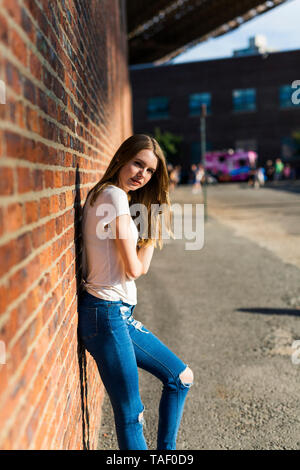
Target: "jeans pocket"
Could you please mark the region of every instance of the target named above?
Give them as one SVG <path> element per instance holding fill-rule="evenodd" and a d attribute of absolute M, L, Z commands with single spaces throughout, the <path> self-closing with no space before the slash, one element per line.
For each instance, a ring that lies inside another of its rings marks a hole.
<path fill-rule="evenodd" d="M 97 319 L 97 307 L 84 307 L 80 312 L 78 321 L 78 325 L 79 333 L 82 339 L 85 340 L 90 339 L 96 336 L 97 336 L 98 332 Z"/>

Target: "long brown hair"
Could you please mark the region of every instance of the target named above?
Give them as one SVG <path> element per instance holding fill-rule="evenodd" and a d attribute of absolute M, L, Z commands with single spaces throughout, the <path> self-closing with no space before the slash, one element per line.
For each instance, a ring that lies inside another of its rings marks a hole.
<path fill-rule="evenodd" d="M 148 234 L 147 238 L 141 236 L 137 246 L 147 246 L 153 244 L 157 248 L 157 240 L 160 250 L 163 246 L 162 237 L 162 223 L 161 216 L 163 217 L 165 230 L 173 239 L 174 237 L 171 227 L 172 213 L 170 205 L 169 190 L 169 180 L 167 167 L 165 157 L 163 152 L 157 141 L 153 137 L 143 134 L 134 134 L 125 140 L 120 146 L 114 155 L 104 174 L 97 184 L 91 189 L 87 197 L 90 197 L 90 204 L 93 206 L 100 192 L 107 186 L 111 184 L 118 186 L 118 177 L 120 169 L 138 154 L 142 150 L 147 149 L 152 150 L 158 160 L 157 168 L 153 175 L 146 185 L 137 190 L 128 192 L 128 198 L 130 205 L 137 204 L 143 204 L 147 209 L 148 219 L 145 223 L 148 230 Z M 158 212 L 151 211 L 151 204 L 163 205 Z M 151 238 L 151 233 L 155 233 L 155 238 Z M 153 232 L 150 228 L 153 227 Z"/>

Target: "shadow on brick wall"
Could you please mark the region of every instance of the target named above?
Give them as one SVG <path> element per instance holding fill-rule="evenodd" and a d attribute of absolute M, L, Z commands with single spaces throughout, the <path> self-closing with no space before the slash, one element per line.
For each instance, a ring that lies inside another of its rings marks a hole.
<path fill-rule="evenodd" d="M 76 168 L 75 185 L 74 214 L 74 234 L 75 256 L 76 287 L 77 293 L 77 299 L 81 291 L 82 271 L 82 257 L 81 259 L 82 248 L 81 243 L 82 239 L 81 226 L 82 212 L 80 194 L 80 175 L 78 164 Z M 79 335 L 77 335 L 78 341 L 78 345 L 77 350 L 80 380 L 81 405 L 82 417 L 82 445 L 84 450 L 89 450 L 90 446 L 89 437 L 89 415 L 87 405 L 87 383 L 88 385 L 86 366 L 87 365 L 85 348 L 81 341 Z"/>

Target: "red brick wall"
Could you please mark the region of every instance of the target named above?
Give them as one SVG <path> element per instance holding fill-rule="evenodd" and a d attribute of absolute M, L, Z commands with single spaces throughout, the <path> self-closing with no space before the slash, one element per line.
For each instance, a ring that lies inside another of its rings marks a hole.
<path fill-rule="evenodd" d="M 0 0 L 0 78 L 6 85 L 6 104 L 0 104 L 0 338 L 6 349 L 6 363 L 0 366 L 0 449 L 69 449 L 96 448 L 101 414 L 101 408 L 104 391 L 94 361 L 87 352 L 82 358 L 77 338 L 77 287 L 80 280 L 80 251 L 78 222 L 87 192 L 98 181 L 120 143 L 132 133 L 131 96 L 127 65 L 127 49 L 123 0 Z"/>

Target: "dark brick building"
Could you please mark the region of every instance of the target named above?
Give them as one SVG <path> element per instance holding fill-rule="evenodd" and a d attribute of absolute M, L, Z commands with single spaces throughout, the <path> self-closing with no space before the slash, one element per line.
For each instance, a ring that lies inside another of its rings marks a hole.
<path fill-rule="evenodd" d="M 300 50 L 271 53 L 263 55 L 248 56 L 171 65 L 132 67 L 130 72 L 133 96 L 133 109 L 134 129 L 136 133 L 154 133 L 155 127 L 183 136 L 180 160 L 185 171 L 192 162 L 198 162 L 200 158 L 200 110 L 202 102 L 206 102 L 208 111 L 206 123 L 207 150 L 217 150 L 227 148 L 242 148 L 256 150 L 259 156 L 259 162 L 263 163 L 268 159 L 280 156 L 288 160 L 293 154 L 292 132 L 300 129 L 300 106 L 292 102 L 291 96 L 300 98 L 300 92 L 292 88 L 293 81 L 300 80 Z"/>

